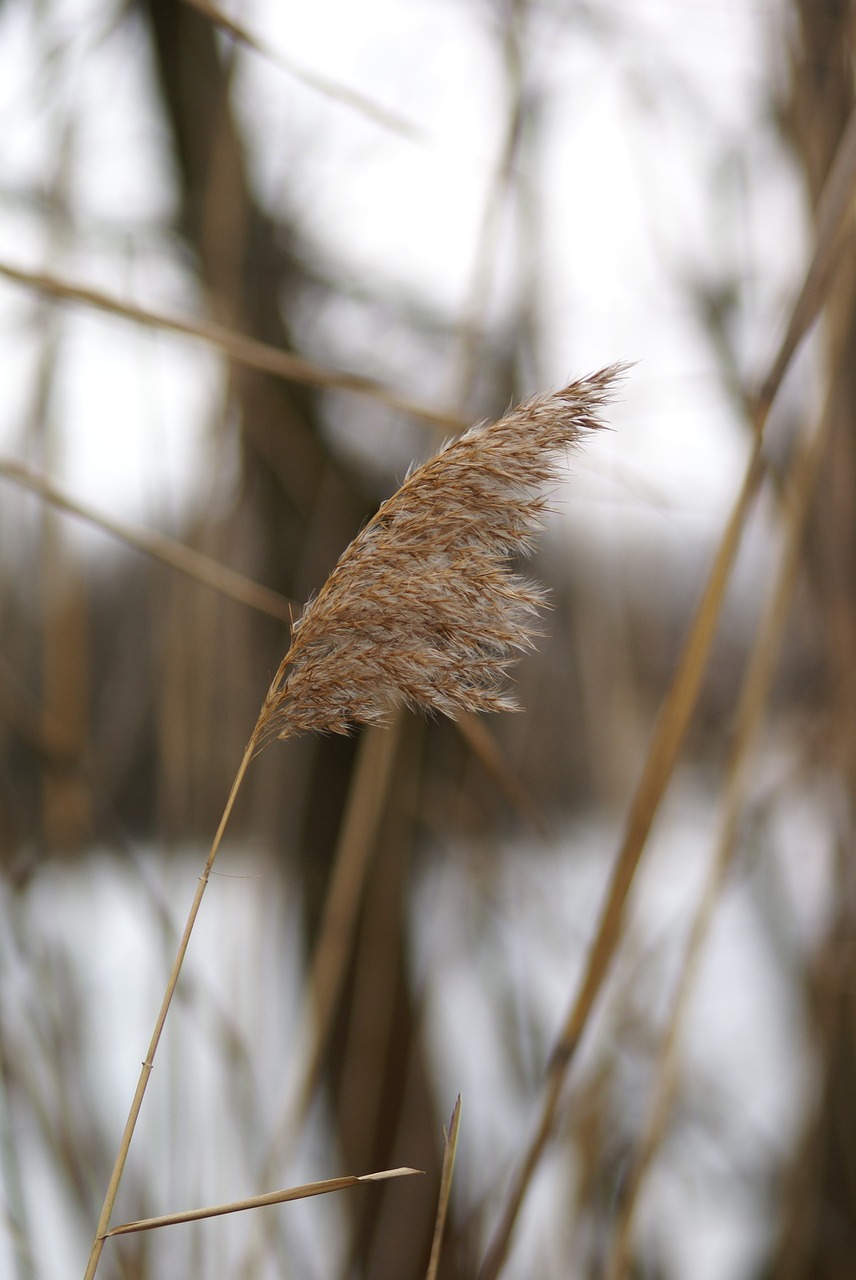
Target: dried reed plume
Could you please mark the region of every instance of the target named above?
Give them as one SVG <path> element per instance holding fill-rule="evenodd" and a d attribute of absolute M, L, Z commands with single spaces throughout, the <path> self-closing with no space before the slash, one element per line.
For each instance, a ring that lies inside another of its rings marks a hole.
<path fill-rule="evenodd" d="M 259 721 L 260 736 L 285 738 L 304 731 L 349 732 L 356 724 L 381 721 L 399 703 L 449 715 L 515 708 L 503 676 L 517 653 L 532 646 L 535 614 L 544 603 L 543 591 L 511 571 L 510 556 L 527 550 L 548 504 L 543 489 L 559 477 L 561 453 L 601 425 L 600 414 L 625 366 L 612 365 L 555 393 L 535 397 L 494 423 L 475 425 L 413 471 L 347 548 L 323 587 L 293 627 L 292 643 L 271 686 Z"/>
<path fill-rule="evenodd" d="M 534 613 L 543 602 L 542 592 L 510 571 L 510 555 L 526 550 L 546 508 L 545 486 L 559 477 L 559 454 L 601 424 L 600 415 L 624 366 L 616 364 L 551 395 L 534 398 L 492 425 L 475 425 L 411 474 L 345 551 L 323 588 L 293 627 L 293 641 L 273 681 L 235 777 L 190 908 L 120 1144 L 91 1249 L 85 1280 L 94 1279 L 109 1231 L 112 1212 L 158 1048 L 210 873 L 249 764 L 264 741 L 309 730 L 347 732 L 356 724 L 378 721 L 401 703 L 449 714 L 503 709 L 515 705 L 503 687 L 504 674 L 515 653 L 532 645 Z"/>

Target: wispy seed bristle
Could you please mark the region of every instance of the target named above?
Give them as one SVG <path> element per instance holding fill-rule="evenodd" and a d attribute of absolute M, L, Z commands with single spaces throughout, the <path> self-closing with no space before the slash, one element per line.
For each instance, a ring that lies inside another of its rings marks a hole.
<path fill-rule="evenodd" d="M 532 645 L 544 592 L 512 571 L 508 558 L 527 550 L 545 515 L 545 487 L 558 480 L 566 451 L 602 425 L 601 415 L 626 367 L 617 363 L 552 394 L 536 396 L 493 423 L 478 423 L 413 470 L 346 549 L 318 595 L 307 604 L 292 633 L 292 643 L 271 686 L 260 721 L 261 735 L 287 737 L 305 731 L 350 732 L 357 724 L 382 721 L 399 704 L 448 715 L 515 709 L 505 678 L 509 663 Z"/>

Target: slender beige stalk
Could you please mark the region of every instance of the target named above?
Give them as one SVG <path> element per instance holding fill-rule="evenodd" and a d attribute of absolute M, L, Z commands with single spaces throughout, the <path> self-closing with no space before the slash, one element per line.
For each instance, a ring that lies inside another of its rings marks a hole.
<path fill-rule="evenodd" d="M 258 725 L 249 741 L 238 769 L 191 906 L 172 969 L 129 1113 L 106 1194 L 85 1274 L 85 1280 L 92 1280 L 96 1272 L 105 1240 L 109 1232 L 109 1224 L 139 1114 L 154 1064 L 154 1060 L 207 883 L 241 784 L 258 743 Z"/>
<path fill-rule="evenodd" d="M 114 1228 L 107 1233 L 109 1237 L 153 1230 L 256 1209 L 332 1193 L 361 1185 L 397 1178 L 418 1175 L 423 1171 L 406 1166 L 365 1175 L 351 1175 L 301 1185 L 227 1203 L 125 1223 Z"/>
<path fill-rule="evenodd" d="M 483 719 L 472 713 L 464 712 L 456 722 L 461 738 L 504 796 L 506 800 L 531 827 L 534 833 L 545 842 L 552 840 L 553 834 L 538 808 L 535 800 L 504 757 L 497 740 L 491 733 Z"/>
<path fill-rule="evenodd" d="M 170 568 L 239 602 L 282 621 L 291 621 L 291 603 L 280 594 L 223 565 L 193 548 L 158 531 L 137 528 L 99 512 L 60 489 L 48 479 L 14 460 L 0 456 L 0 475 L 35 494 L 56 509 L 94 526 L 128 546 L 166 565 Z"/>
<path fill-rule="evenodd" d="M 309 1047 L 296 1087 L 290 1097 L 290 1123 L 296 1127 L 303 1122 L 312 1100 L 331 1033 L 338 997 L 343 985 L 366 882 L 377 844 L 378 830 L 386 806 L 387 795 L 400 742 L 402 717 L 398 717 L 387 730 L 370 727 L 363 736 L 343 818 L 306 989 L 306 997 L 296 1037 L 297 1045 Z M 286 1129 L 284 1119 L 278 1130 L 280 1140 Z M 277 1143 L 272 1146 L 269 1161 L 277 1154 Z"/>
<path fill-rule="evenodd" d="M 833 272 L 852 228 L 853 193 L 856 186 L 856 104 L 854 104 L 841 135 L 817 208 L 814 249 L 798 296 L 791 310 L 786 331 L 777 354 L 758 396 L 759 410 L 765 415 L 774 398 L 797 349 L 824 302 Z"/>
<path fill-rule="evenodd" d="M 79 285 L 47 273 L 27 270 L 0 258 L 0 276 L 50 297 L 79 303 L 148 326 L 197 338 L 213 346 L 237 363 L 301 384 L 319 387 L 329 387 L 371 398 L 403 413 L 456 430 L 466 426 L 456 415 L 409 400 L 367 377 L 327 368 L 215 322 L 153 311 L 88 286 Z"/>

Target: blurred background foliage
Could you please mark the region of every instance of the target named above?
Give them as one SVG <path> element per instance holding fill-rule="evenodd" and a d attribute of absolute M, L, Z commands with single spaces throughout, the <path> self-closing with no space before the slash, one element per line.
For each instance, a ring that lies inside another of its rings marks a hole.
<path fill-rule="evenodd" d="M 457 726 L 403 717 L 387 730 L 273 746 L 253 763 L 196 936 L 120 1197 L 121 1220 L 255 1194 L 297 1181 L 411 1165 L 426 1177 L 107 1244 L 105 1275 L 413 1277 L 426 1275 L 447 1120 L 459 1089 L 465 1106 L 440 1276 L 846 1278 L 856 1267 L 856 1019 L 854 811 L 856 784 L 856 267 L 852 223 L 856 10 L 845 0 L 506 2 L 214 5 L 205 0 L 2 0 L 0 7 L 0 906 L 0 1269 L 23 1280 L 82 1271 L 144 1045 L 202 860 L 263 695 L 287 644 L 289 619 L 408 465 L 465 423 L 615 359 L 638 359 L 608 432 L 577 459 L 531 568 L 553 591 L 542 644 L 516 670 L 522 714 Z M 696 607 L 739 493 L 747 517 L 700 686 L 665 758 L 656 749 Z M 609 926 L 608 903 L 619 906 L 579 1045 L 559 1033 Z M 517 1206 L 508 1197 L 536 1125 L 546 1081 L 557 1088 L 546 1141 Z M 655 794 L 626 911 L 615 879 L 652 775 Z"/>

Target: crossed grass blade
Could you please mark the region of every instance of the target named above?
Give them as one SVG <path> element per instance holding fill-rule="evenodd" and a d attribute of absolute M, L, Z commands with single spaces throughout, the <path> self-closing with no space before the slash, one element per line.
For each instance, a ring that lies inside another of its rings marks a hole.
<path fill-rule="evenodd" d="M 423 1171 L 413 1168 L 402 1167 L 391 1170 L 385 1170 L 366 1175 L 350 1175 L 301 1185 L 240 1200 L 192 1210 L 129 1222 L 112 1228 L 105 1234 L 109 1238 L 218 1217 L 336 1192 L 358 1186 L 396 1178 L 420 1175 Z"/>
<path fill-rule="evenodd" d="M 49 273 L 28 270 L 0 259 L 0 276 L 50 298 L 84 305 L 142 325 L 199 339 L 216 348 L 237 363 L 299 384 L 348 392 L 367 397 L 412 417 L 457 430 L 467 425 L 454 415 L 410 400 L 368 377 L 328 368 L 228 327 L 211 321 L 158 312 L 118 298 L 101 290 L 62 279 Z"/>
<path fill-rule="evenodd" d="M 13 459 L 0 457 L 0 476 L 29 491 L 57 510 L 93 526 L 113 538 L 191 579 L 215 590 L 219 593 L 281 621 L 290 621 L 292 614 L 291 604 L 285 597 L 189 546 L 159 531 L 135 527 L 102 513 L 59 488 L 48 479 Z"/>

